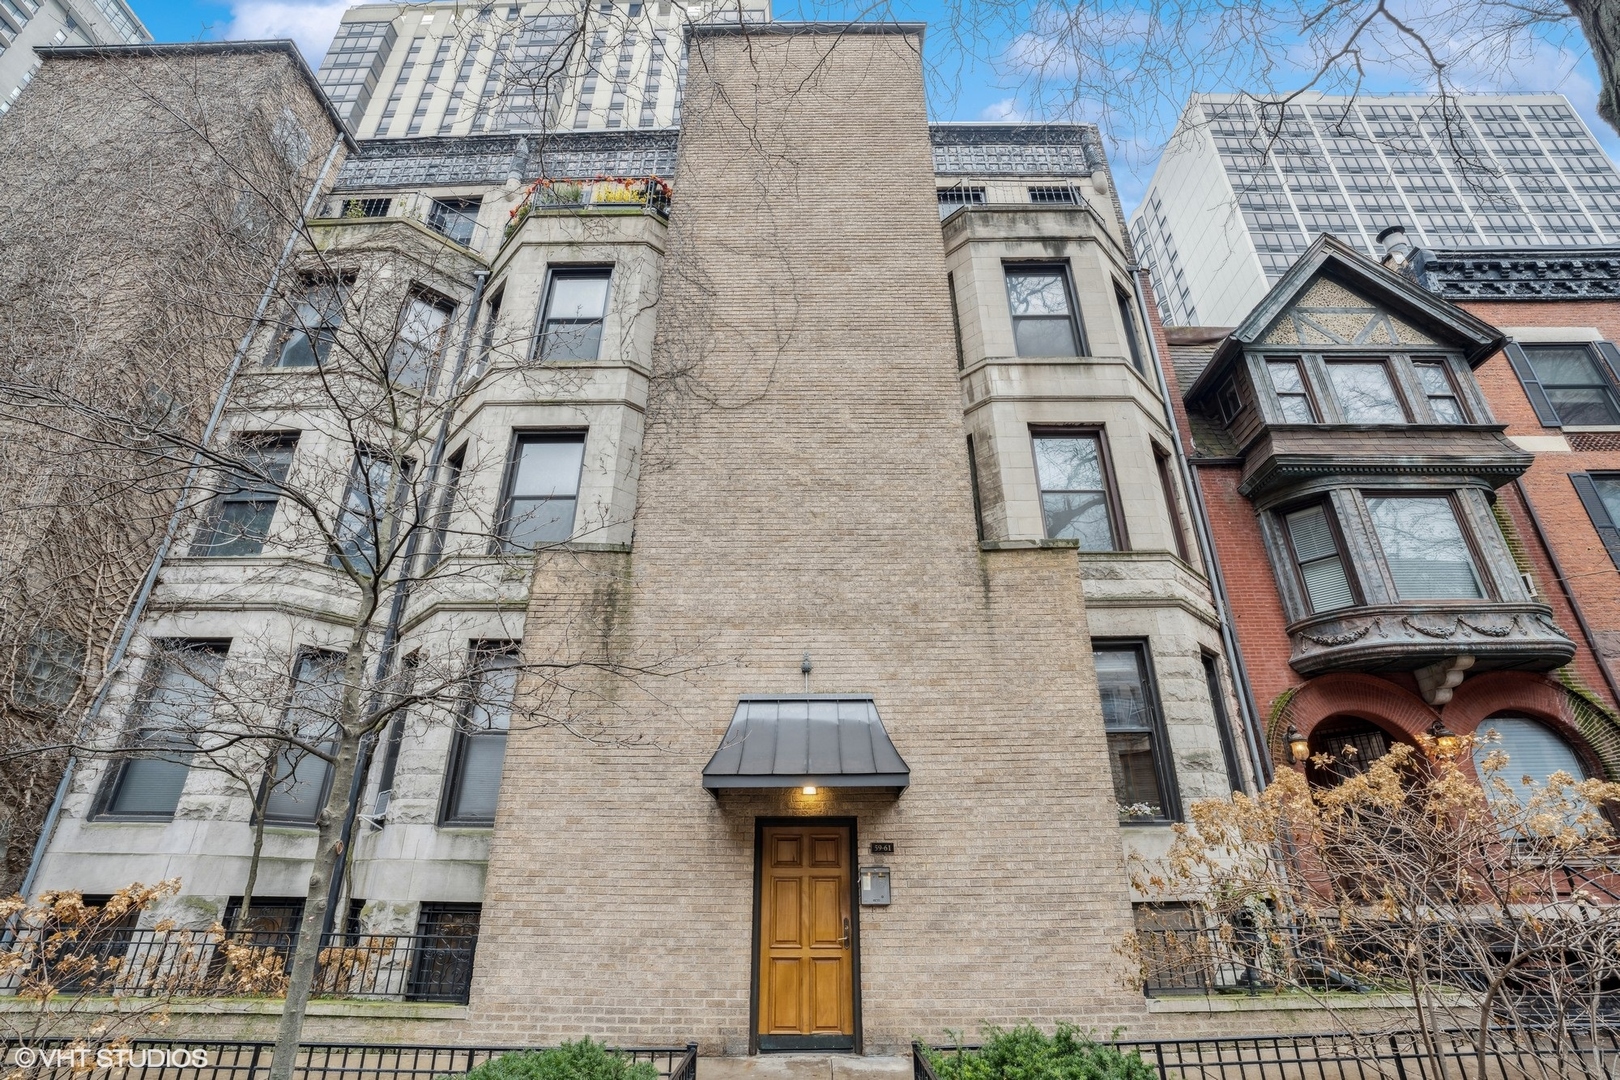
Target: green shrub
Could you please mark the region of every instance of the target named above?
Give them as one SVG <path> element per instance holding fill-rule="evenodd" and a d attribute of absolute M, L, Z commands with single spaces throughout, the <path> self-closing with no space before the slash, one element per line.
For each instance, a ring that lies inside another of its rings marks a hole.
<path fill-rule="evenodd" d="M 1155 1080 L 1156 1074 L 1135 1051 L 1124 1053 L 1112 1046 L 1100 1044 L 1072 1024 L 1058 1024 L 1054 1035 L 1046 1035 L 1030 1024 L 1007 1030 L 987 1025 L 982 1031 L 983 1045 L 979 1050 L 956 1051 L 924 1051 L 939 1080 Z"/>
<path fill-rule="evenodd" d="M 509 1053 L 491 1059 L 467 1072 L 465 1080 L 658 1080 L 659 1074 L 651 1062 L 631 1062 L 627 1057 L 609 1050 L 603 1045 L 586 1038 L 574 1043 L 564 1043 L 555 1049 Z"/>

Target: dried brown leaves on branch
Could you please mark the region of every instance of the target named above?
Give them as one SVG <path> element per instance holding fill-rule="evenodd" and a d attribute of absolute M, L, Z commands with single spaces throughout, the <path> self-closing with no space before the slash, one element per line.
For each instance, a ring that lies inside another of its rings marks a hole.
<path fill-rule="evenodd" d="M 1261 795 L 1195 803 L 1163 860 L 1133 866 L 1136 888 L 1162 904 L 1163 929 L 1140 932 L 1129 946 L 1150 985 L 1189 979 L 1219 989 L 1305 995 L 1327 1008 L 1348 1031 L 1381 1024 L 1390 1029 L 1464 1033 L 1480 1054 L 1505 1048 L 1532 1031 L 1554 1051 L 1550 1060 L 1525 1066 L 1525 1075 L 1580 1075 L 1590 1024 L 1604 1022 L 1620 980 L 1620 847 L 1606 809 L 1620 803 L 1620 784 L 1555 775 L 1542 786 L 1520 776 L 1502 751 L 1482 746 L 1477 773 L 1460 757 L 1442 757 L 1426 739 L 1422 751 L 1402 744 L 1372 763 L 1315 758 L 1316 775 L 1336 778 L 1332 787 L 1309 783 L 1303 773 L 1285 769 Z"/>

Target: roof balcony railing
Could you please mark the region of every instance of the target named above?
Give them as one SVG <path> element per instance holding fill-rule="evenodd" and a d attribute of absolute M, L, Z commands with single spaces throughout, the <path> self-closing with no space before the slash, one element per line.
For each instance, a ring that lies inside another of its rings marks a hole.
<path fill-rule="evenodd" d="M 668 182 L 656 176 L 638 177 L 599 176 L 589 180 L 567 180 L 542 178 L 533 183 L 518 206 L 511 211 L 503 241 L 511 238 L 526 219 L 534 213 L 555 210 L 640 210 L 667 219 L 672 198 L 672 188 Z"/>

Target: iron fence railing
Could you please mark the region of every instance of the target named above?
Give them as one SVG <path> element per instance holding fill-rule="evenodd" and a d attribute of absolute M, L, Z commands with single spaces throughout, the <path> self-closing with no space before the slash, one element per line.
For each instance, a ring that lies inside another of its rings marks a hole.
<path fill-rule="evenodd" d="M 474 1047 L 419 1045 L 367 1045 L 315 1043 L 301 1046 L 293 1072 L 294 1080 L 432 1080 L 464 1074 L 485 1061 L 507 1053 L 544 1047 Z M 140 1040 L 107 1053 L 104 1064 L 112 1066 L 120 1080 L 170 1080 L 183 1075 L 186 1080 L 262 1080 L 268 1075 L 273 1056 L 271 1042 Z M 67 1039 L 28 1040 L 12 1044 L 0 1037 L 0 1069 L 16 1066 L 19 1047 L 31 1055 L 26 1073 L 30 1080 L 63 1080 L 90 1075 L 89 1068 L 97 1064 L 98 1049 L 79 1049 Z M 676 1047 L 617 1048 L 613 1051 L 636 1062 L 652 1062 L 662 1080 L 696 1080 L 697 1043 Z M 182 1065 L 175 1066 L 175 1051 L 185 1052 Z"/>
<path fill-rule="evenodd" d="M 298 935 L 275 932 L 222 933 L 206 931 L 105 928 L 91 932 L 31 931 L 8 944 L 8 951 L 21 960 L 0 982 L 0 994 L 11 994 L 30 984 L 49 984 L 62 994 L 145 997 L 279 996 L 283 993 Z M 475 935 L 421 934 L 329 934 L 321 948 L 313 992 L 316 997 L 467 1003 L 477 942 Z"/>
<path fill-rule="evenodd" d="M 1256 994 L 1276 988 L 1279 974 L 1285 972 L 1288 981 L 1321 990 L 1364 992 L 1372 989 L 1344 967 L 1340 949 L 1327 950 L 1319 930 L 1272 926 L 1263 930 L 1225 924 L 1217 927 L 1171 930 L 1138 930 L 1134 938 L 1142 970 L 1144 992 L 1149 996 L 1225 993 Z"/>
<path fill-rule="evenodd" d="M 1432 1032 L 1428 1038 L 1417 1032 L 1366 1034 L 1318 1034 L 1225 1038 L 1121 1041 L 1110 1044 L 1125 1052 L 1135 1052 L 1163 1080 L 1369 1080 L 1386 1077 L 1401 1080 L 1441 1080 L 1445 1078 L 1570 1078 L 1574 1080 L 1611 1080 L 1620 1075 L 1620 1032 L 1612 1028 L 1576 1032 L 1538 1029 L 1492 1030 L 1485 1048 L 1482 1072 L 1480 1051 L 1466 1032 Z M 913 1080 L 939 1080 L 918 1042 L 913 1044 Z M 976 1045 L 934 1047 L 941 1054 L 979 1050 Z"/>

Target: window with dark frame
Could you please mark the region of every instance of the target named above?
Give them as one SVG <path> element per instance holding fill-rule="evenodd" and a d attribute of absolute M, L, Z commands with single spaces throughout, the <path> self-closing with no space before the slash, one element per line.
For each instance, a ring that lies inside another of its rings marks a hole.
<path fill-rule="evenodd" d="M 1297 358 L 1267 359 L 1266 365 L 1268 376 L 1279 403 L 1283 421 L 1287 423 L 1314 424 L 1318 419 L 1305 382 L 1300 362 Z"/>
<path fill-rule="evenodd" d="M 1174 821 L 1180 814 L 1168 742 L 1144 642 L 1092 644 L 1115 796 L 1122 822 Z"/>
<path fill-rule="evenodd" d="M 283 722 L 283 731 L 300 746 L 291 741 L 275 752 L 265 779 L 269 789 L 262 794 L 265 821 L 278 824 L 313 825 L 327 797 L 332 769 L 328 756 L 336 750 L 337 718 L 344 685 L 344 653 L 308 650 L 299 653 L 294 668 L 293 681 Z"/>
<path fill-rule="evenodd" d="M 1067 265 L 1063 263 L 1037 263 L 1033 264 L 1007 264 L 1004 269 L 1006 287 L 1017 355 L 1026 357 L 1071 356 L 1087 355 L 1084 337 L 1074 305 Z"/>
<path fill-rule="evenodd" d="M 1219 673 L 1219 663 L 1214 655 L 1202 652 L 1201 657 L 1212 708 L 1212 717 L 1217 730 L 1230 791 L 1240 793 L 1245 791 L 1242 770 Z"/>
<path fill-rule="evenodd" d="M 1178 503 L 1170 465 L 1170 455 L 1154 443 L 1153 450 L 1158 478 L 1165 502 L 1169 525 L 1172 533 L 1175 553 L 1185 562 L 1190 562 L 1190 555 L 1186 539 L 1184 524 Z"/>
<path fill-rule="evenodd" d="M 495 291 L 486 303 L 485 318 L 479 346 L 479 370 L 482 371 L 489 363 L 495 343 L 504 296 L 504 287 Z"/>
<path fill-rule="evenodd" d="M 417 389 L 427 386 L 441 359 L 454 306 L 448 299 L 422 290 L 413 290 L 402 309 L 387 361 L 389 380 L 399 386 Z"/>
<path fill-rule="evenodd" d="M 1122 549 L 1115 518 L 1114 498 L 1100 432 L 1036 432 L 1033 437 L 1034 456 L 1047 538 L 1078 539 L 1080 549 L 1088 551 L 1112 551 Z"/>
<path fill-rule="evenodd" d="M 976 534 L 976 539 L 982 542 L 985 538 L 985 534 L 980 487 L 980 481 L 974 436 L 970 434 L 965 437 Z"/>
<path fill-rule="evenodd" d="M 1217 412 L 1223 423 L 1230 425 L 1242 410 L 1242 400 L 1235 375 L 1223 381 L 1215 396 Z"/>
<path fill-rule="evenodd" d="M 470 246 L 475 233 L 482 198 L 446 198 L 432 200 L 427 223 L 431 229 L 463 246 Z"/>
<path fill-rule="evenodd" d="M 1354 605 L 1357 600 L 1348 572 L 1336 525 L 1327 503 L 1318 503 L 1281 515 L 1294 565 L 1311 613 L 1320 613 Z"/>
<path fill-rule="evenodd" d="M 474 903 L 452 903 L 431 902 L 420 905 L 416 942 L 405 1000 L 466 1004 L 468 1000 L 474 959 L 481 921 L 481 905 Z"/>
<path fill-rule="evenodd" d="M 481 827 L 493 826 L 520 660 L 515 643 L 479 643 L 474 644 L 467 693 L 458 717 L 440 812 L 440 824 Z"/>
<path fill-rule="evenodd" d="M 1133 301 L 1127 291 L 1116 285 L 1115 289 L 1116 301 L 1125 337 L 1129 357 L 1134 367 L 1145 374 L 1146 370 Z"/>
<path fill-rule="evenodd" d="M 393 201 L 392 197 L 374 197 L 372 198 L 351 198 L 342 200 L 340 216 L 344 218 L 378 218 L 388 216 Z"/>
<path fill-rule="evenodd" d="M 1369 495 L 1365 498 L 1369 517 L 1400 600 L 1434 599 L 1480 599 L 1487 595 L 1468 540 L 1451 497 L 1446 495 L 1420 496 L 1404 495 Z"/>
<path fill-rule="evenodd" d="M 276 344 L 272 366 L 287 368 L 315 367 L 326 362 L 338 330 L 343 324 L 343 307 L 347 294 L 347 281 L 330 278 L 306 278 L 299 298 L 295 302 Z"/>
<path fill-rule="evenodd" d="M 280 486 L 285 483 L 300 433 L 284 433 L 246 434 L 237 437 L 234 448 L 245 469 L 231 471 L 224 476 L 190 551 L 192 556 L 251 556 L 260 554 L 269 534 L 279 500 Z"/>
<path fill-rule="evenodd" d="M 1442 360 L 1415 360 L 1412 366 L 1423 389 L 1435 421 L 1442 424 L 1464 424 L 1468 421 L 1446 362 Z"/>
<path fill-rule="evenodd" d="M 1504 349 L 1543 426 L 1620 426 L 1620 398 L 1616 385 L 1620 355 L 1611 343 L 1531 344 L 1510 342 Z"/>
<path fill-rule="evenodd" d="M 583 459 L 585 432 L 523 433 L 516 436 L 508 472 L 499 529 L 502 550 L 511 553 L 531 551 L 544 544 L 568 541 L 573 535 L 578 490 Z"/>
<path fill-rule="evenodd" d="M 1329 378 L 1345 422 L 1352 424 L 1403 424 L 1410 421 L 1396 389 L 1387 362 L 1383 360 L 1359 359 L 1355 360 L 1332 360 L 1327 363 Z"/>
<path fill-rule="evenodd" d="M 402 749 L 406 724 L 410 716 L 410 710 L 406 709 L 397 712 L 389 722 L 383 739 L 384 751 L 379 765 L 376 802 L 373 813 L 379 820 L 385 815 L 392 801 L 398 761 Z M 421 655 L 418 650 L 406 656 L 401 662 L 401 681 L 405 693 L 412 693 L 421 662 Z"/>
<path fill-rule="evenodd" d="M 986 189 L 981 186 L 959 186 L 947 188 L 937 188 L 937 195 L 939 215 L 942 220 L 963 206 L 982 205 L 986 203 Z"/>
<path fill-rule="evenodd" d="M 387 505 L 390 487 L 394 482 L 396 462 L 388 457 L 368 450 L 359 450 L 356 455 L 348 485 L 335 522 L 334 535 L 338 548 L 330 557 L 330 564 L 341 569 L 346 562 L 353 572 L 372 577 L 387 554 L 378 548 L 379 527 L 385 514 L 391 514 L 395 508 Z M 400 472 L 409 471 L 407 463 L 400 463 Z M 398 492 L 393 502 L 398 503 Z"/>
<path fill-rule="evenodd" d="M 119 758 L 110 771 L 97 816 L 172 819 L 185 784 L 193 751 L 195 733 L 210 726 L 228 642 L 185 639 L 158 642 L 135 708 L 127 755 Z"/>
<path fill-rule="evenodd" d="M 1617 569 L 1620 569 L 1620 473 L 1594 473 L 1570 473 L 1570 479 L 1604 547 Z"/>
<path fill-rule="evenodd" d="M 69 703 L 80 686 L 86 654 L 84 644 L 74 633 L 59 627 L 39 626 L 29 635 L 22 670 L 12 689 L 12 698 L 20 707 L 37 709 L 58 708 Z"/>
<path fill-rule="evenodd" d="M 1075 205 L 1081 202 L 1075 189 L 1070 185 L 1038 185 L 1027 187 L 1030 203 L 1050 205 Z"/>
<path fill-rule="evenodd" d="M 430 570 L 438 565 L 443 559 L 456 500 L 464 467 L 467 447 L 463 445 L 445 459 L 439 497 L 435 512 L 433 528 L 425 561 L 425 568 Z"/>
<path fill-rule="evenodd" d="M 539 339 L 538 360 L 593 360 L 598 359 L 612 271 L 610 267 L 587 267 L 583 268 L 555 268 L 551 271 L 547 288 Z"/>

